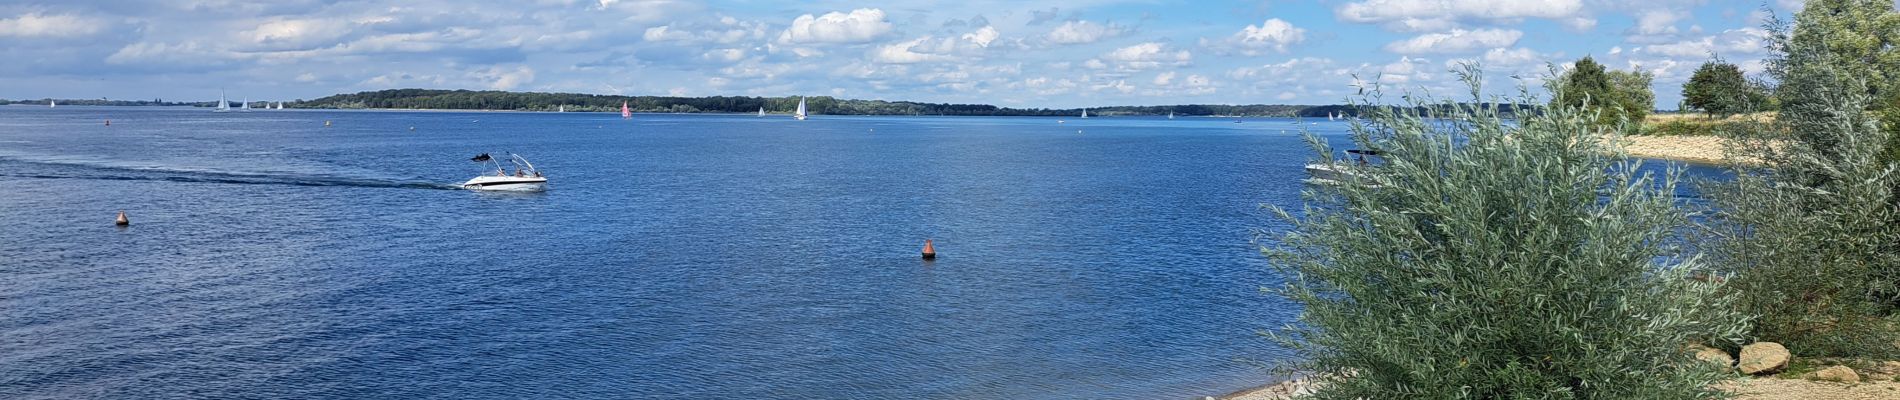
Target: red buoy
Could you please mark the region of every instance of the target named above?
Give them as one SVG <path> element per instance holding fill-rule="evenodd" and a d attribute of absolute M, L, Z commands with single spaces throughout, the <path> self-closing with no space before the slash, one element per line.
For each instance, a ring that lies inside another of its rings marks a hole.
<path fill-rule="evenodd" d="M 937 256 L 933 245 L 931 239 L 926 239 L 926 243 L 923 249 L 921 254 L 923 259 L 933 259 Z"/>
<path fill-rule="evenodd" d="M 124 211 L 120 211 L 117 216 L 115 221 L 115 225 L 121 226 L 125 226 L 129 225 L 129 219 Z"/>

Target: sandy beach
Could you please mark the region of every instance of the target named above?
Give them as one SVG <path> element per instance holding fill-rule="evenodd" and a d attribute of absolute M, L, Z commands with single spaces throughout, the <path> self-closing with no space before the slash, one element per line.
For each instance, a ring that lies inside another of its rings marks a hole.
<path fill-rule="evenodd" d="M 1723 138 L 1718 136 L 1625 136 L 1618 141 L 1632 157 L 1653 158 L 1704 164 L 1725 164 L 1723 157 Z"/>

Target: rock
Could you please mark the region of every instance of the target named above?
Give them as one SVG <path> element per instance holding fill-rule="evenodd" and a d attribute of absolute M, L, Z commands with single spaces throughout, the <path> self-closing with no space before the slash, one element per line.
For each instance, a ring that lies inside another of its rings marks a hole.
<path fill-rule="evenodd" d="M 1851 368 L 1844 366 L 1837 365 L 1814 372 L 1810 377 L 1810 379 L 1826 381 L 1849 383 L 1860 383 L 1860 376 Z"/>
<path fill-rule="evenodd" d="M 1786 367 L 1791 356 L 1788 350 L 1782 345 L 1772 342 L 1758 342 L 1743 347 L 1741 351 L 1737 366 L 1742 374 L 1758 375 L 1776 372 Z"/>
<path fill-rule="evenodd" d="M 1893 380 L 1893 375 L 1874 372 L 1868 372 L 1863 376 L 1863 380 L 1869 382 L 1884 382 Z"/>
<path fill-rule="evenodd" d="M 1726 351 L 1697 344 L 1688 346 L 1688 350 L 1692 352 L 1697 359 L 1726 368 L 1734 366 L 1735 361 Z"/>

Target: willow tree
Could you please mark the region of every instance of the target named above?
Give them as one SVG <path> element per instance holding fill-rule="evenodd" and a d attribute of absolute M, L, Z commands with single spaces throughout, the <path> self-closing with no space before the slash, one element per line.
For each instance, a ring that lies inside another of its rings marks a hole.
<path fill-rule="evenodd" d="M 1481 101 L 1476 67 L 1458 70 L 1471 88 L 1472 102 L 1414 103 L 1415 107 L 1363 107 L 1365 120 L 1352 126 L 1352 144 L 1379 152 L 1384 162 L 1354 169 L 1357 173 L 1336 185 L 1312 186 L 1304 194 L 1306 206 L 1297 213 L 1279 210 L 1294 227 L 1263 248 L 1287 283 L 1273 290 L 1305 307 L 1298 321 L 1273 335 L 1300 356 L 1290 367 L 1336 377 L 1313 398 L 1442 399 L 1574 398 L 1579 399 L 1698 399 L 1724 396 L 1708 386 L 1728 376 L 1689 358 L 1682 345 L 1702 341 L 1735 341 L 1742 329 L 1741 318 L 1730 312 L 1715 284 L 1685 278 L 1699 262 L 1676 252 L 1674 235 L 1688 222 L 1672 196 L 1679 174 L 1639 172 L 1638 163 L 1617 154 L 1601 135 L 1628 131 L 1628 123 L 1601 129 L 1598 109 L 1562 104 L 1511 122 L 1500 116 L 1496 101 Z M 1309 137 L 1325 163 L 1334 152 L 1322 139 Z"/>

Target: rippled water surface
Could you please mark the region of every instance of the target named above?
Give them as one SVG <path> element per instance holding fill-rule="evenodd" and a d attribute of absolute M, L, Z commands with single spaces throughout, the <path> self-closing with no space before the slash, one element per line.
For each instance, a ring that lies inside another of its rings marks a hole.
<path fill-rule="evenodd" d="M 1100 118 L 815 117 L 802 123 L 783 116 L 638 115 L 630 122 L 609 114 L 549 113 L 270 111 L 217 114 L 198 109 L 0 106 L 0 263 L 0 398 L 312 397 L 361 398 L 1178 398 L 1225 393 L 1267 380 L 1257 365 L 1285 355 L 1253 332 L 1289 322 L 1298 309 L 1257 291 L 1275 282 L 1250 240 L 1253 230 L 1280 227 L 1259 205 L 1297 206 L 1307 150 L 1291 120 Z M 480 170 L 468 157 L 501 150 L 522 153 L 549 173 L 553 189 L 541 194 L 488 194 L 453 189 Z M 930 263 L 916 257 L 924 238 L 933 238 L 942 257 Z M 1338 139 L 1345 126 L 1321 122 L 1306 127 Z M 117 210 L 128 211 L 134 224 L 121 230 L 110 223 Z"/>

